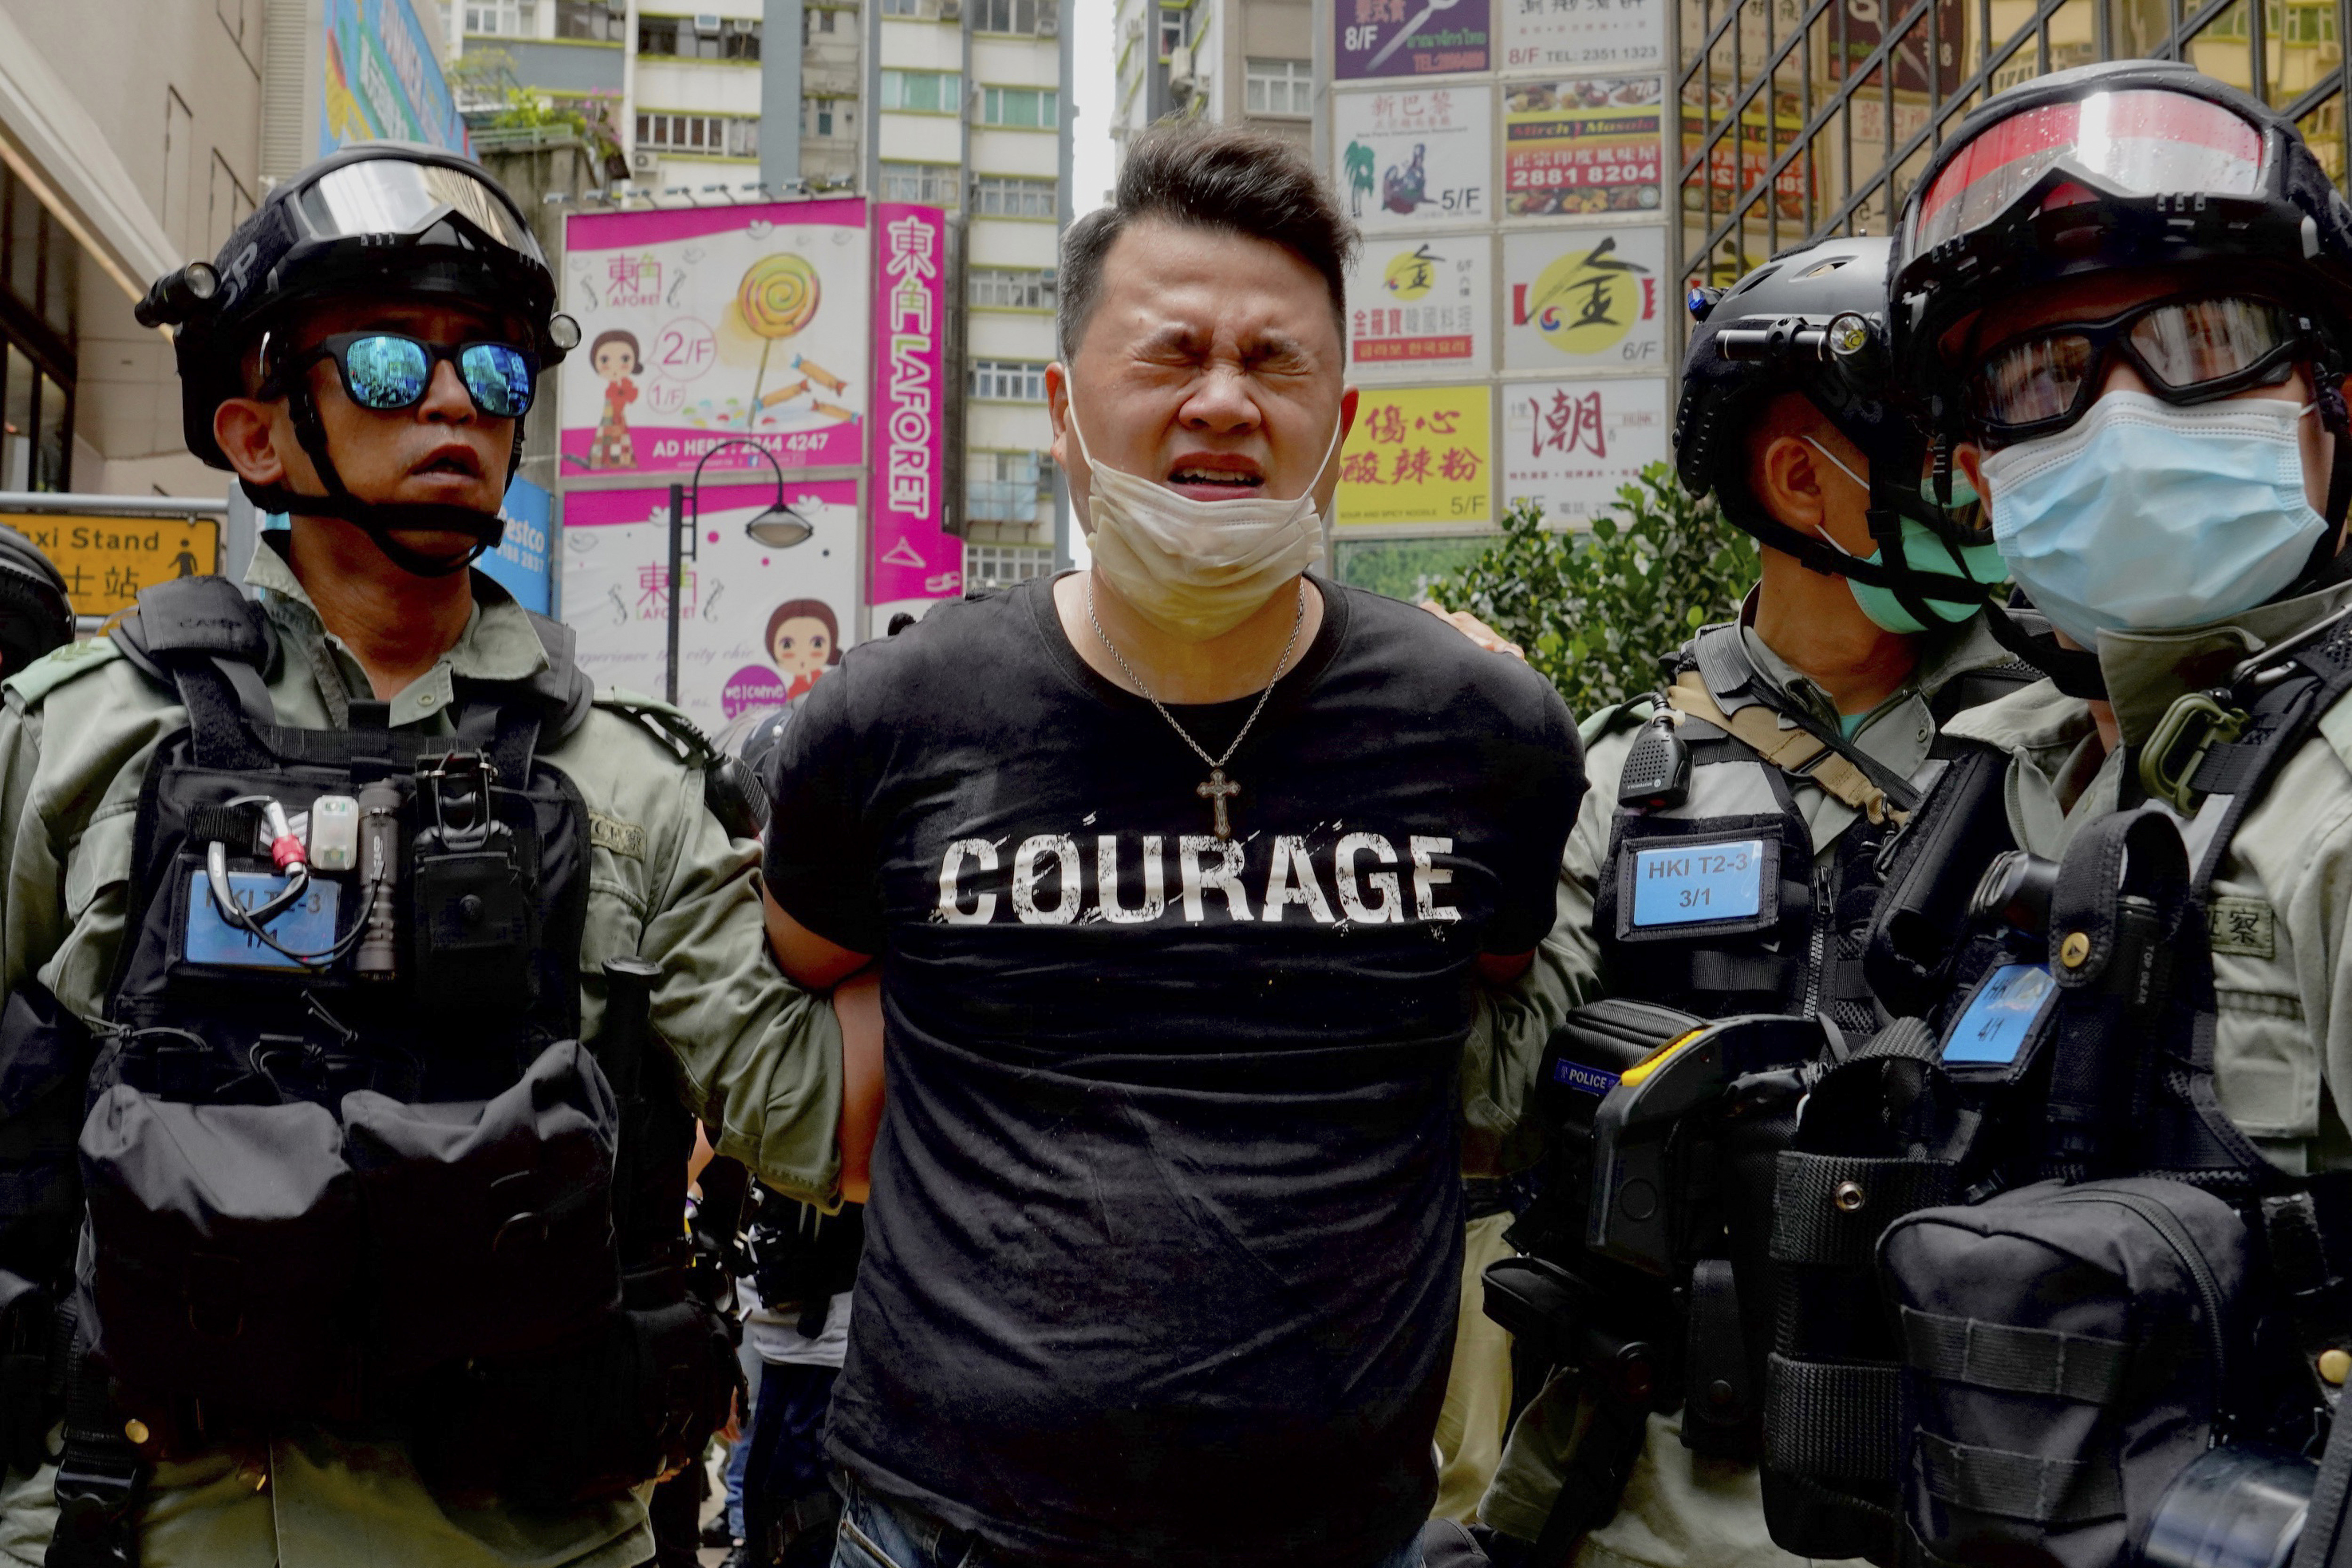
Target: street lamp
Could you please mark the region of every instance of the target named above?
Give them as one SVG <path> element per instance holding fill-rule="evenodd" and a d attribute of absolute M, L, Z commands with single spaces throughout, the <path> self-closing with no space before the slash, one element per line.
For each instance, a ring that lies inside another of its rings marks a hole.
<path fill-rule="evenodd" d="M 814 533 L 814 525 L 786 503 L 783 497 L 784 472 L 772 452 L 758 441 L 740 437 L 719 442 L 703 455 L 687 485 L 672 484 L 669 488 L 670 532 L 668 571 L 667 699 L 673 706 L 678 702 L 678 674 L 681 616 L 679 587 L 687 558 L 698 561 L 699 487 L 704 466 L 719 453 L 739 446 L 759 452 L 775 472 L 776 489 L 774 501 L 746 525 L 746 535 L 761 545 L 781 550 L 806 542 Z"/>

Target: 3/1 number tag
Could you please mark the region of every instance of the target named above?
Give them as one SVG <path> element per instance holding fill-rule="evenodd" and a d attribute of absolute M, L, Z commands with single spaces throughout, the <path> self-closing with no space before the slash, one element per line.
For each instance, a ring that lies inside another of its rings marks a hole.
<path fill-rule="evenodd" d="M 192 872 L 184 957 L 188 963 L 219 966 L 295 969 L 302 966 L 227 921 L 215 903 L 205 873 Z M 313 878 L 304 897 L 263 928 L 278 945 L 296 952 L 320 952 L 334 946 L 341 887 L 333 882 Z M 266 903 L 288 885 L 289 878 L 265 873 L 230 873 L 231 893 L 242 909 L 250 910 Z"/>
<path fill-rule="evenodd" d="M 1643 847 L 1633 852 L 1633 925 L 1638 929 L 1756 917 L 1762 909 L 1766 858 L 1762 839 L 1748 839 L 1682 847 Z"/>
<path fill-rule="evenodd" d="M 2019 963 L 2000 966 L 1982 983 L 1947 1038 L 1942 1059 L 1946 1064 L 2008 1067 L 2015 1062 L 2059 989 L 2046 964 Z"/>

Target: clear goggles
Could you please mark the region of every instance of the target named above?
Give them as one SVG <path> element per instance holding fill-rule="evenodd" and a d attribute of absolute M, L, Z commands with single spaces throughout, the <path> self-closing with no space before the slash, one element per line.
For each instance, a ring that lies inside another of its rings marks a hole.
<path fill-rule="evenodd" d="M 503 196 L 483 176 L 444 164 L 379 156 L 345 164 L 321 174 L 301 196 L 301 207 L 320 237 L 338 238 L 376 234 L 412 235 L 425 232 L 446 213 L 455 212 L 499 243 L 526 257 L 540 258 L 539 247 Z"/>
<path fill-rule="evenodd" d="M 2311 332 L 2305 318 L 2273 301 L 2247 295 L 2155 300 L 2096 322 L 2047 324 L 2003 341 L 1976 357 L 1965 387 L 1970 420 L 1984 439 L 1998 444 L 2055 432 L 2076 423 L 2098 398 L 2111 361 L 2118 356 L 2132 366 L 2153 394 L 2172 404 L 2195 404 L 2284 382 L 2308 349 Z"/>
<path fill-rule="evenodd" d="M 2260 195 L 2263 172 L 2263 132 L 2237 113 L 2204 99 L 2166 89 L 2137 89 L 2094 93 L 2077 100 L 2042 104 L 1994 122 L 1974 136 L 1937 174 L 1918 203 L 1906 250 L 1915 256 L 1999 220 L 2053 167 L 2061 164 L 2119 195 L 2199 195 L 2240 197 Z"/>

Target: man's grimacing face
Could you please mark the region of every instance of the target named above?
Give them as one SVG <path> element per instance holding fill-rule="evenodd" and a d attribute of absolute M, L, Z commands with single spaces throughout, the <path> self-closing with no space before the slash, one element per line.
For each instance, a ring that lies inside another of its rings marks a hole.
<path fill-rule="evenodd" d="M 1096 461 L 1205 500 L 1265 496 L 1295 500 L 1314 485 L 1318 505 L 1328 511 L 1337 484 L 1338 458 L 1323 463 L 1342 420 L 1352 422 L 1356 395 L 1344 385 L 1345 352 L 1324 278 L 1297 255 L 1280 245 L 1228 232 L 1148 217 L 1125 230 L 1104 257 L 1097 300 L 1072 363 L 1059 367 L 1050 390 L 1056 431 L 1053 452 L 1068 476 L 1075 507 L 1084 518 L 1092 477 L 1068 426 L 1074 402 L 1087 454 Z"/>

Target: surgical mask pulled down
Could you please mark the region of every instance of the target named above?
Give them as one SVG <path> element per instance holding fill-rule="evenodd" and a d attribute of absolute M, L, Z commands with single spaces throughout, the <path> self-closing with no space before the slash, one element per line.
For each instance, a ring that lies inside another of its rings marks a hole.
<path fill-rule="evenodd" d="M 2095 647 L 2100 630 L 2162 630 L 2206 625 L 2263 604 L 2298 578 L 2328 525 L 2307 500 L 2298 426 L 2314 405 L 2252 397 L 2179 408 L 2144 393 L 2106 393 L 2080 422 L 2057 435 L 2016 443 L 1987 457 L 1982 470 L 1990 491 L 1994 540 L 2016 580 L 2056 627 L 2084 647 Z"/>
<path fill-rule="evenodd" d="M 1981 545 L 1955 548 L 1922 521 L 1903 518 L 1902 550 L 1905 566 L 1918 574 L 1946 576 L 1973 584 L 1990 585 L 2003 581 L 2008 572 L 1995 545 Z M 1846 583 L 1863 615 L 1880 629 L 1897 634 L 1916 634 L 1929 627 L 1908 610 L 1893 589 L 1848 577 Z M 1942 624 L 1958 624 L 1976 614 L 1980 599 L 1960 602 L 1914 595 Z M 1811 437 L 1800 437 L 1867 493 L 1870 483 Z M 1961 509 L 1976 500 L 1964 479 L 1955 475 L 1952 479 L 1952 510 Z M 1826 529 L 1816 529 L 1821 538 L 1843 553 L 1853 556 Z M 1883 564 L 1883 547 L 1860 559 L 1873 565 Z"/>
<path fill-rule="evenodd" d="M 1290 500 L 1257 496 L 1206 502 L 1090 458 L 1073 402 L 1070 427 L 1090 472 L 1090 504 L 1080 510 L 1095 566 L 1141 616 L 1168 635 L 1196 643 L 1222 636 L 1265 605 L 1280 586 L 1324 559 L 1323 528 L 1314 492 L 1339 444 L 1338 424 L 1307 492 Z"/>

